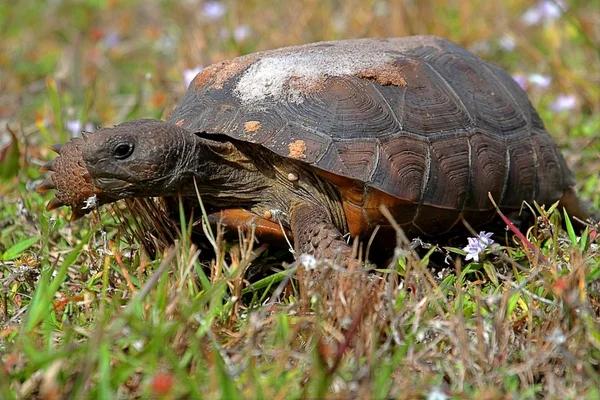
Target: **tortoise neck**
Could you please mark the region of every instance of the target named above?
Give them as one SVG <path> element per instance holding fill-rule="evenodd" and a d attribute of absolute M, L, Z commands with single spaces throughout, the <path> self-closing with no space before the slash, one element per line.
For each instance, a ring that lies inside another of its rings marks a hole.
<path fill-rule="evenodd" d="M 333 184 L 315 174 L 312 168 L 306 167 L 303 163 L 279 156 L 258 145 L 227 138 L 223 140 L 215 140 L 197 135 L 193 135 L 193 140 L 180 147 L 187 158 L 179 160 L 177 175 L 182 185 L 177 192 L 186 196 L 197 196 L 194 182 L 203 201 L 217 209 L 237 207 L 250 210 L 258 216 L 278 214 L 278 219 L 289 228 L 290 205 L 295 202 L 304 201 L 320 205 L 329 216 L 329 220 L 339 229 L 345 233 L 347 226 L 339 193 Z"/>
<path fill-rule="evenodd" d="M 269 180 L 259 172 L 252 160 L 239 150 L 231 142 L 207 139 L 193 134 L 193 139 L 184 144 L 176 169 L 176 175 L 181 184 L 179 193 L 189 196 L 197 196 L 196 186 L 204 201 L 218 207 L 228 207 L 234 205 L 250 204 L 259 200 L 264 190 L 269 187 Z"/>

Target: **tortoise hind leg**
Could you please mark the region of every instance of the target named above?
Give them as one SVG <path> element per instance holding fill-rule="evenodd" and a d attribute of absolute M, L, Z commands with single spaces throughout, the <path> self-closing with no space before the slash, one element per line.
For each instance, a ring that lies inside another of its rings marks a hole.
<path fill-rule="evenodd" d="M 574 219 L 573 223 L 583 230 L 586 227 L 578 221 L 573 218 L 574 217 L 579 220 L 584 221 L 588 220 L 590 216 L 585 208 L 581 203 L 575 192 L 572 188 L 569 188 L 564 191 L 559 203 L 559 206 L 564 208 L 569 216 Z"/>
<path fill-rule="evenodd" d="M 296 256 L 306 253 L 319 257 L 335 260 L 342 266 L 347 266 L 353 257 L 353 253 L 352 249 L 344 240 L 341 233 L 332 223 L 328 214 L 322 207 L 312 203 L 304 201 L 292 205 L 290 209 L 290 223 L 294 239 L 294 244 Z"/>
<path fill-rule="evenodd" d="M 570 217 L 576 217 L 584 221 L 588 218 L 587 214 L 584 210 L 581 204 L 579 199 L 572 188 L 569 188 L 564 191 L 559 203 L 559 206 L 564 207 Z"/>

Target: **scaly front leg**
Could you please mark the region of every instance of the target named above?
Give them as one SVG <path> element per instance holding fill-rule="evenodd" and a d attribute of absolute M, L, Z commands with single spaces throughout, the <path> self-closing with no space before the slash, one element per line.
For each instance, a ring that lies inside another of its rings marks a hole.
<path fill-rule="evenodd" d="M 333 224 L 328 214 L 323 207 L 307 201 L 302 201 L 292 205 L 290 209 L 290 223 L 294 239 L 294 244 L 296 256 L 305 253 L 311 254 L 318 258 L 326 258 L 335 261 L 344 267 L 348 265 L 353 256 L 352 248 L 346 243 L 338 229 Z"/>

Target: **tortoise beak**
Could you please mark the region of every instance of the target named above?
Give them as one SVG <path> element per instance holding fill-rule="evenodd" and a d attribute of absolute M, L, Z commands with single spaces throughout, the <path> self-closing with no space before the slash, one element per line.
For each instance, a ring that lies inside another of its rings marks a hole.
<path fill-rule="evenodd" d="M 93 180 L 94 184 L 102 188 L 102 192 L 110 192 L 114 193 L 117 192 L 121 192 L 128 187 L 133 185 L 123 180 L 114 178 L 106 177 L 100 177 Z"/>

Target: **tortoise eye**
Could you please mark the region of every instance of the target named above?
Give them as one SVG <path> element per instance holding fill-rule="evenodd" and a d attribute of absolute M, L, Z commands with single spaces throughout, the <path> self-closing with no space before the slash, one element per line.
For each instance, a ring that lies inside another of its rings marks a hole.
<path fill-rule="evenodd" d="M 117 145 L 116 145 L 113 151 L 114 157 L 119 160 L 122 160 L 128 158 L 133 152 L 134 147 L 133 144 L 129 143 L 121 143 Z"/>

